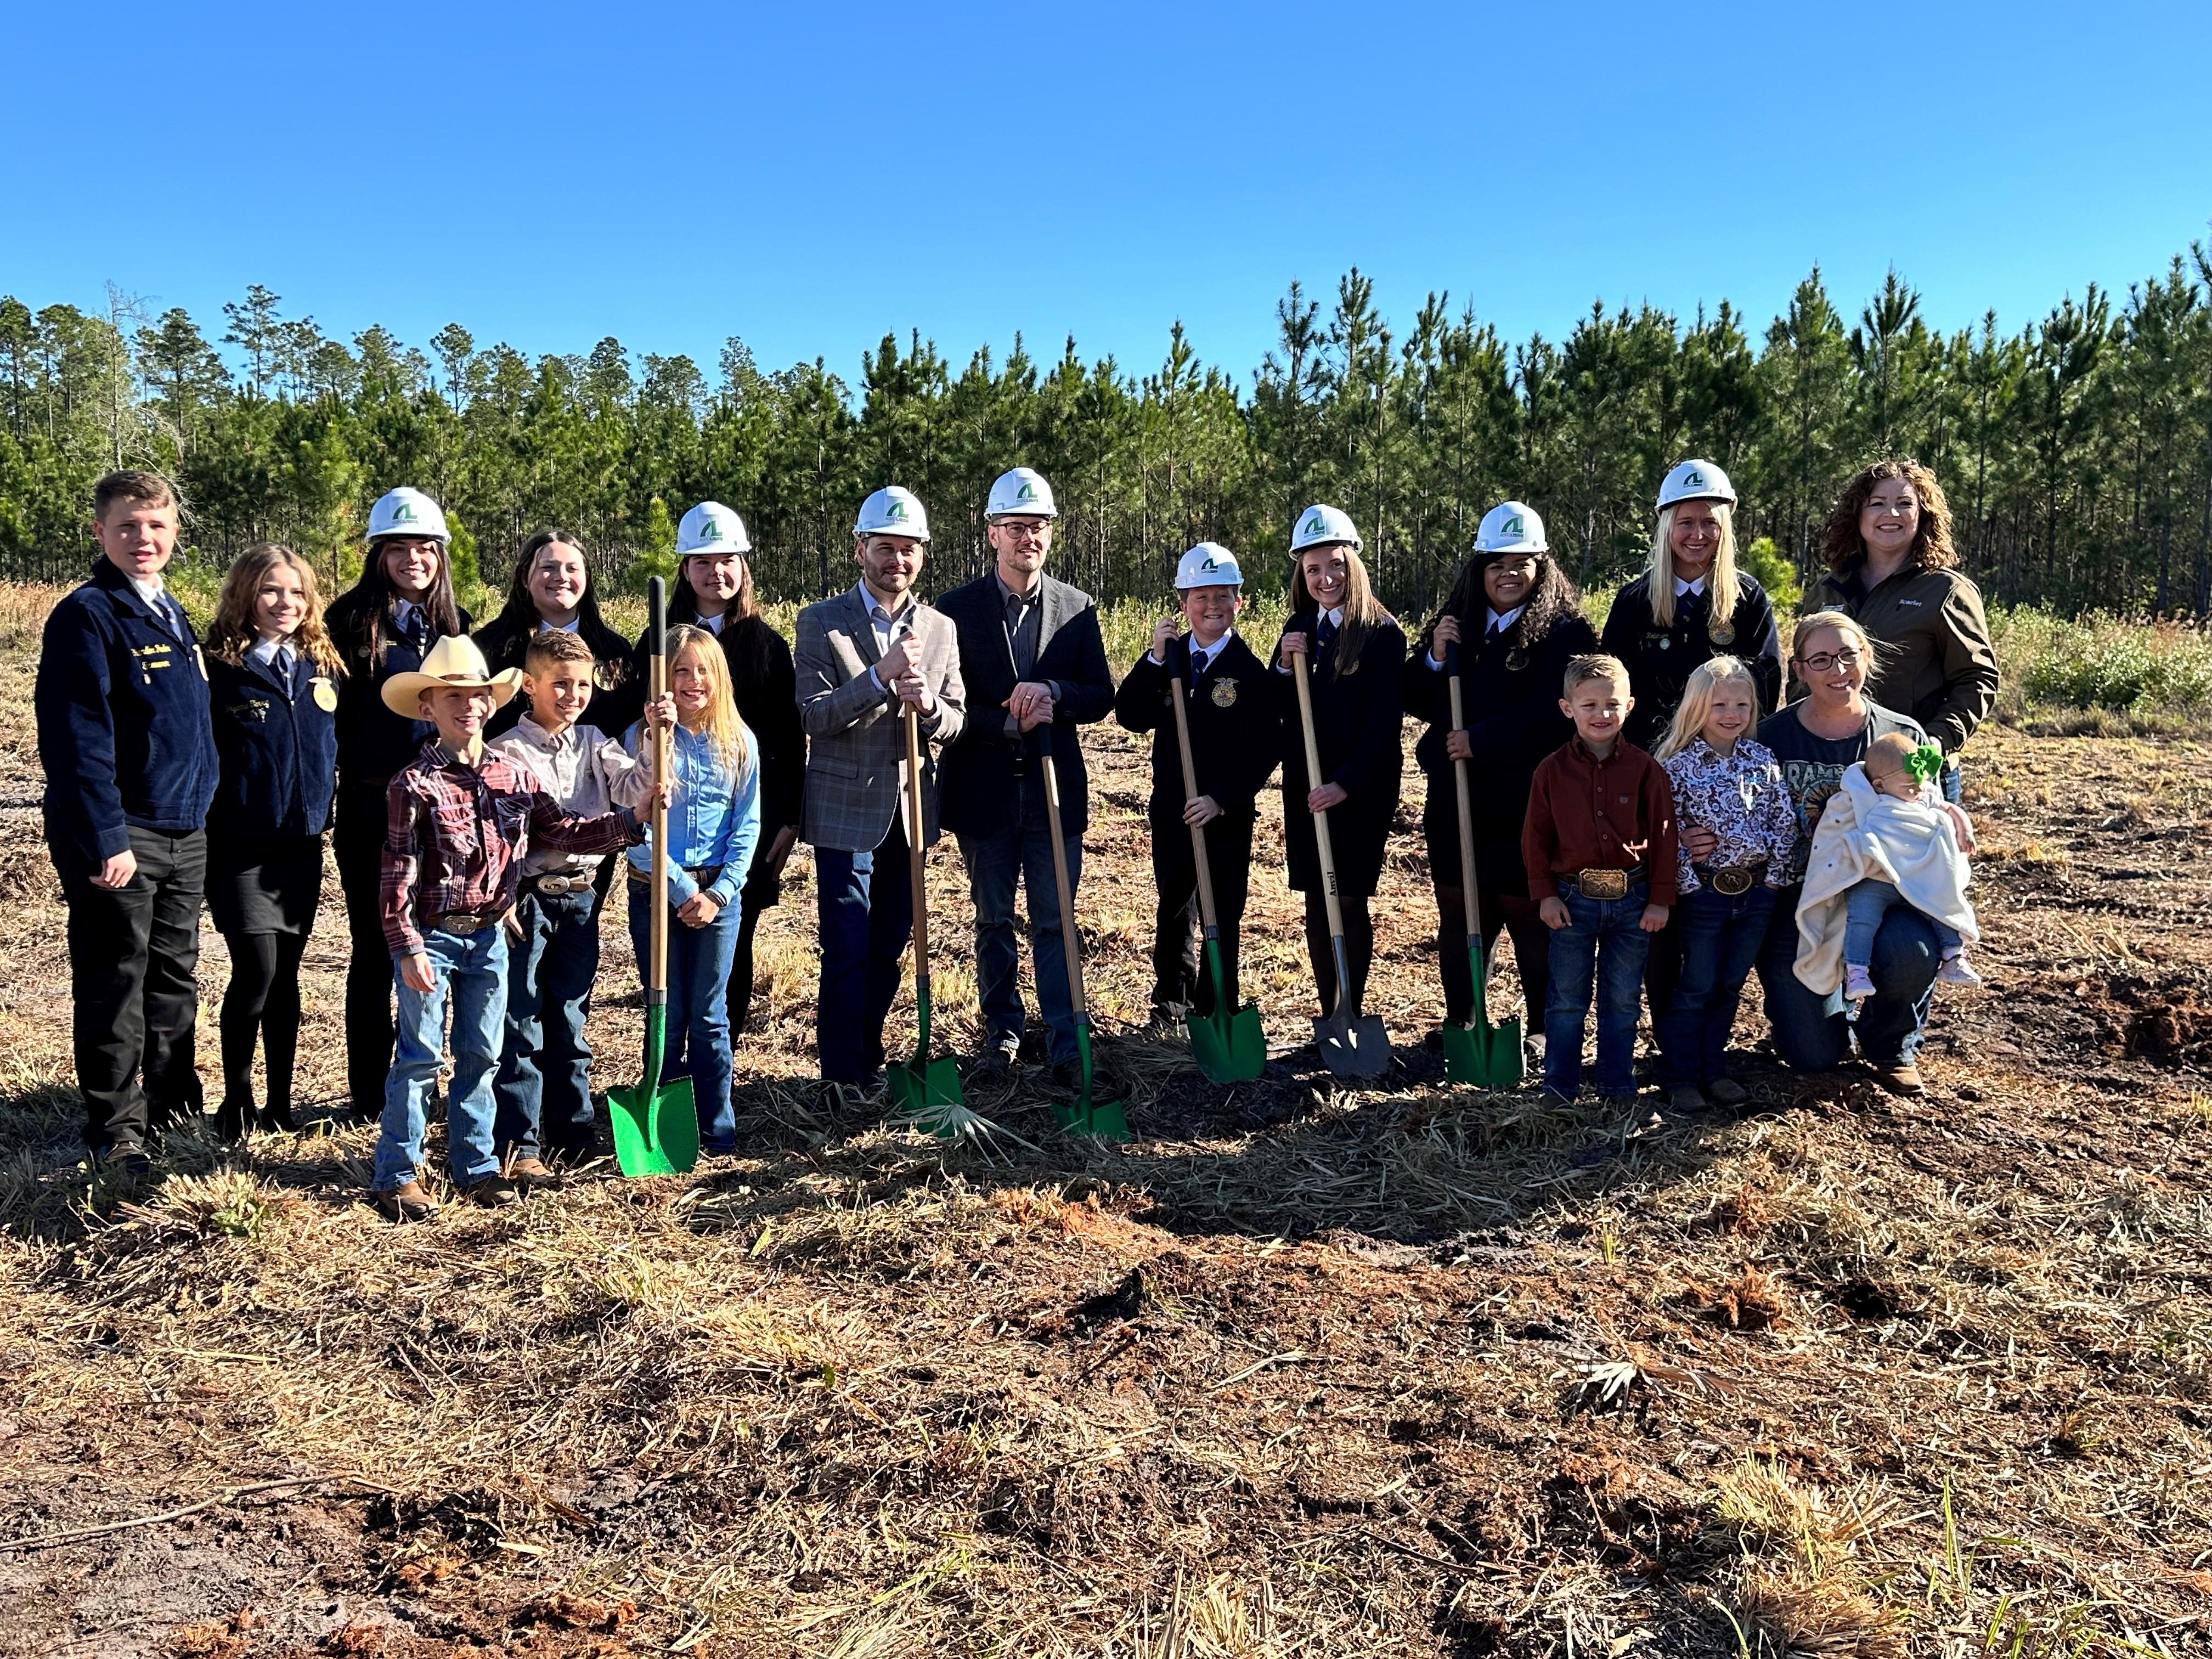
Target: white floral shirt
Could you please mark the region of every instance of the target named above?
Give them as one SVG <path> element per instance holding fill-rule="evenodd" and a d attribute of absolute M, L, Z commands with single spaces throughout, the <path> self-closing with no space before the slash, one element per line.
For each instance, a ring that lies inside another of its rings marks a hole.
<path fill-rule="evenodd" d="M 1738 740 L 1729 756 L 1722 756 L 1700 737 L 1662 763 L 1672 786 L 1682 845 L 1678 856 L 1678 891 L 1686 893 L 1699 888 L 1686 847 L 1687 831 L 1705 829 L 1718 836 L 1719 844 L 1705 863 L 1710 869 L 1765 862 L 1765 885 L 1784 885 L 1799 832 L 1796 810 L 1773 751 L 1748 737 Z"/>

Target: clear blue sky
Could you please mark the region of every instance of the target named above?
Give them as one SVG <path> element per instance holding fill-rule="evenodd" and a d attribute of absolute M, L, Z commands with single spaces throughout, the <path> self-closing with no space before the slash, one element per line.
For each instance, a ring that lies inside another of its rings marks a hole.
<path fill-rule="evenodd" d="M 1609 4 L 1253 6 L 572 5 L 152 6 L 15 9 L 0 114 L 0 293 L 95 307 L 104 282 L 219 324 L 219 307 L 257 280 L 338 335 L 380 321 L 417 345 L 448 320 L 528 352 L 582 351 L 609 333 L 637 352 L 690 353 L 711 376 L 723 337 L 741 334 L 768 368 L 822 353 L 846 377 L 883 332 L 918 327 L 955 360 L 1020 331 L 1048 356 L 1072 330 L 1084 352 L 1150 369 L 1179 317 L 1202 356 L 1246 380 L 1272 339 L 1273 304 L 1294 276 L 1325 300 L 1347 266 L 1367 270 L 1401 332 L 1425 291 L 1443 288 L 1511 336 L 1562 335 L 1595 298 L 1690 310 L 1728 296 L 1762 327 L 1816 259 L 1850 317 L 1893 262 L 1942 326 L 1966 325 L 1990 306 L 2014 328 L 2093 280 L 2124 291 L 2206 232 L 2212 209 L 2212 6 L 1626 7 Z"/>

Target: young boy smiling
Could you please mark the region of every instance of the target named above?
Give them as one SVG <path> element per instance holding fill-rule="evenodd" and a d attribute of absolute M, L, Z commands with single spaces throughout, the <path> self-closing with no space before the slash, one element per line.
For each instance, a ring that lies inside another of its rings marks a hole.
<path fill-rule="evenodd" d="M 1664 769 L 1645 752 L 1621 741 L 1624 723 L 1634 703 L 1626 669 L 1615 657 L 1589 654 L 1572 659 L 1565 671 L 1560 708 L 1575 722 L 1576 736 L 1541 763 L 1534 776 L 1522 848 L 1530 891 L 1550 929 L 1550 993 L 1545 1016 L 1545 1091 L 1571 1100 L 1581 1085 L 1583 1035 L 1595 986 L 1598 1011 L 1597 1079 L 1600 1093 L 1612 1099 L 1633 1098 L 1632 1057 L 1642 979 L 1651 935 L 1665 927 L 1677 886 L 1677 838 L 1671 787 Z"/>
<path fill-rule="evenodd" d="M 381 690 L 393 712 L 435 723 L 437 735 L 389 784 L 381 887 L 384 932 L 397 968 L 398 1054 L 389 1076 L 372 1183 L 377 1207 L 394 1220 L 428 1220 L 438 1207 L 416 1178 L 424 1137 L 426 1101 L 439 1071 L 448 987 L 453 990 L 454 1076 L 448 1094 L 448 1169 L 463 1195 L 489 1206 L 514 1204 L 518 1189 L 500 1172 L 494 1141 L 493 1075 L 504 1034 L 507 921 L 533 843 L 575 854 L 605 854 L 643 838 L 637 814 L 628 809 L 586 819 L 570 815 L 508 756 L 485 747 L 483 731 L 492 713 L 514 696 L 524 676 L 514 669 L 493 677 L 471 640 L 453 635 L 432 646 L 421 672 L 395 675 Z"/>
<path fill-rule="evenodd" d="M 590 994 L 599 963 L 600 856 L 572 854 L 541 840 L 524 858 L 508 953 L 505 1036 L 495 1088 L 495 1152 L 505 1174 L 524 1189 L 556 1179 L 540 1153 L 559 1161 L 584 1160 L 596 1150 L 596 1127 L 588 1082 L 592 1052 L 584 1035 Z M 618 807 L 639 810 L 650 791 L 648 769 L 586 717 L 592 711 L 596 661 L 592 648 L 580 635 L 550 627 L 532 635 L 522 665 L 529 711 L 489 747 L 527 772 L 567 815 L 595 819 Z"/>

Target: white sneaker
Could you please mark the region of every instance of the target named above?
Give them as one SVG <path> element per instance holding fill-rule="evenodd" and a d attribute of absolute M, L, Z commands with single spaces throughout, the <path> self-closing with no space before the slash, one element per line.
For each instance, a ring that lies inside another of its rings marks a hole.
<path fill-rule="evenodd" d="M 1875 993 L 1867 968 L 1862 965 L 1846 964 L 1844 982 L 1843 994 L 1846 1000 L 1859 1001 L 1871 997 Z"/>
<path fill-rule="evenodd" d="M 1984 981 L 1968 962 L 1963 951 L 1942 958 L 1936 977 L 1939 982 L 1953 985 L 1980 985 Z"/>

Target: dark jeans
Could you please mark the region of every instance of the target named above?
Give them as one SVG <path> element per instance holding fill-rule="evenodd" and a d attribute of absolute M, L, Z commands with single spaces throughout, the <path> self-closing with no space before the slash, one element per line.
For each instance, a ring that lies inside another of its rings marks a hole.
<path fill-rule="evenodd" d="M 1075 1022 L 1047 808 L 1040 782 L 1016 778 L 1015 817 L 995 833 L 959 837 L 975 909 L 975 957 L 979 997 L 987 1043 L 1018 1047 L 1027 1020 L 1019 985 L 1019 952 L 1015 923 L 1017 884 L 1024 888 L 1040 1011 L 1048 1030 L 1050 1058 L 1056 1063 L 1079 1059 Z M 1063 841 L 1072 893 L 1080 880 L 1082 838 L 1066 836 Z"/>
<path fill-rule="evenodd" d="M 1888 912 L 1876 936 L 1869 971 L 1875 991 L 1862 1006 L 1856 1026 L 1863 1058 L 1884 1068 L 1913 1063 L 1920 1046 L 1941 956 L 1936 938 L 1925 916 L 1902 905 Z M 1804 986 L 1793 971 L 1798 941 L 1796 916 L 1802 885 L 1780 890 L 1757 966 L 1778 1055 L 1794 1069 L 1818 1072 L 1837 1068 L 1849 1055 L 1850 1036 L 1839 991 L 1822 998 Z"/>
<path fill-rule="evenodd" d="M 1727 1077 L 1726 1050 L 1739 1006 L 1741 991 L 1760 953 L 1775 905 L 1775 890 L 1761 883 L 1735 896 L 1720 894 L 1703 878 L 1699 888 L 1680 898 L 1673 912 L 1673 928 L 1680 941 L 1680 973 L 1668 1011 L 1655 1017 L 1661 1055 L 1654 1079 L 1663 1086 L 1711 1085 Z"/>
<path fill-rule="evenodd" d="M 817 848 L 816 855 L 821 963 L 817 1019 L 817 1052 L 823 1079 L 832 1083 L 864 1085 L 884 1062 L 884 1025 L 902 977 L 902 957 L 912 933 L 910 855 L 902 825 L 895 817 L 884 841 L 871 853 Z"/>
<path fill-rule="evenodd" d="M 1350 985 L 1346 1010 L 1360 1007 L 1372 962 L 1374 936 L 1368 896 L 1340 895 L 1340 902 L 1346 969 Z M 1324 892 L 1317 890 L 1304 893 L 1304 929 L 1322 1013 L 1324 1018 L 1336 1012 L 1339 999 L 1334 948 Z"/>
<path fill-rule="evenodd" d="M 1527 1012 L 1525 1029 L 1540 1030 L 1548 1000 L 1550 931 L 1541 920 L 1536 902 L 1527 896 L 1485 890 L 1477 893 L 1478 923 L 1482 933 L 1486 969 L 1494 969 L 1493 947 L 1501 931 L 1511 937 Z M 1435 890 L 1439 915 L 1440 969 L 1447 1024 L 1465 1024 L 1473 1018 L 1474 984 L 1464 933 L 1465 915 L 1463 890 L 1441 887 Z"/>
<path fill-rule="evenodd" d="M 742 915 L 742 899 L 734 899 L 705 927 L 694 927 L 681 921 L 672 906 L 667 926 L 667 994 L 663 1078 L 687 1076 L 691 1079 L 702 1147 L 720 1154 L 735 1151 L 736 1142 L 732 1095 L 733 1054 L 726 1007 L 732 954 Z M 629 884 L 629 925 L 641 973 L 648 960 L 650 911 L 647 884 L 634 881 Z"/>
<path fill-rule="evenodd" d="M 544 1150 L 563 1154 L 588 1154 L 598 1144 L 588 1074 L 592 1054 L 585 1036 L 590 996 L 599 963 L 599 895 L 591 888 L 571 894 L 544 894 L 525 888 L 516 906 L 520 938 L 509 937 L 504 1042 L 495 1087 L 495 1146 L 501 1157 L 536 1158 Z"/>
<path fill-rule="evenodd" d="M 1176 1019 L 1194 1012 L 1206 1017 L 1216 1012 L 1214 986 L 1202 959 L 1200 933 L 1202 918 L 1198 901 L 1196 863 L 1189 827 L 1181 821 L 1179 805 L 1170 815 L 1149 814 L 1151 847 L 1158 898 L 1153 961 L 1155 981 L 1151 1000 L 1154 1014 Z M 1202 830 L 1212 884 L 1227 1010 L 1239 1006 L 1238 975 L 1241 922 L 1247 902 L 1253 819 L 1224 815 L 1211 821 Z"/>
<path fill-rule="evenodd" d="M 344 1002 L 349 1088 L 352 1109 L 360 1114 L 381 1113 L 394 1047 L 394 963 L 382 929 L 380 892 L 381 850 L 387 831 L 386 787 L 380 783 L 343 787 L 337 796 L 332 848 L 343 891 L 351 948 Z"/>
<path fill-rule="evenodd" d="M 227 1133 L 244 1130 L 253 1116 L 252 1069 L 257 1038 L 264 1045 L 270 1115 L 280 1123 L 289 1120 L 301 1006 L 298 974 L 309 938 L 308 934 L 271 933 L 225 934 L 233 969 L 221 1007 L 220 1027 L 224 1086 L 222 1109 Z"/>
<path fill-rule="evenodd" d="M 71 973 L 74 1059 L 86 1113 L 85 1142 L 96 1155 L 143 1152 L 151 1129 L 173 1120 L 198 1118 L 204 1106 L 195 1065 L 198 927 L 206 872 L 205 831 L 175 836 L 131 827 L 128 832 L 137 872 L 124 889 L 111 890 L 93 884 L 100 867 L 58 840 L 49 840 L 68 910 L 67 942 Z"/>
<path fill-rule="evenodd" d="M 1571 917 L 1570 926 L 1550 933 L 1550 988 L 1545 1018 L 1546 1048 L 1544 1083 L 1546 1089 L 1572 1099 L 1581 1085 L 1583 1035 L 1595 990 L 1597 1023 L 1597 1085 L 1600 1094 L 1633 1094 L 1636 1087 L 1632 1067 L 1643 974 L 1650 937 L 1639 925 L 1649 902 L 1647 886 L 1638 882 L 1621 900 L 1595 900 L 1564 888 L 1559 896 Z"/>

